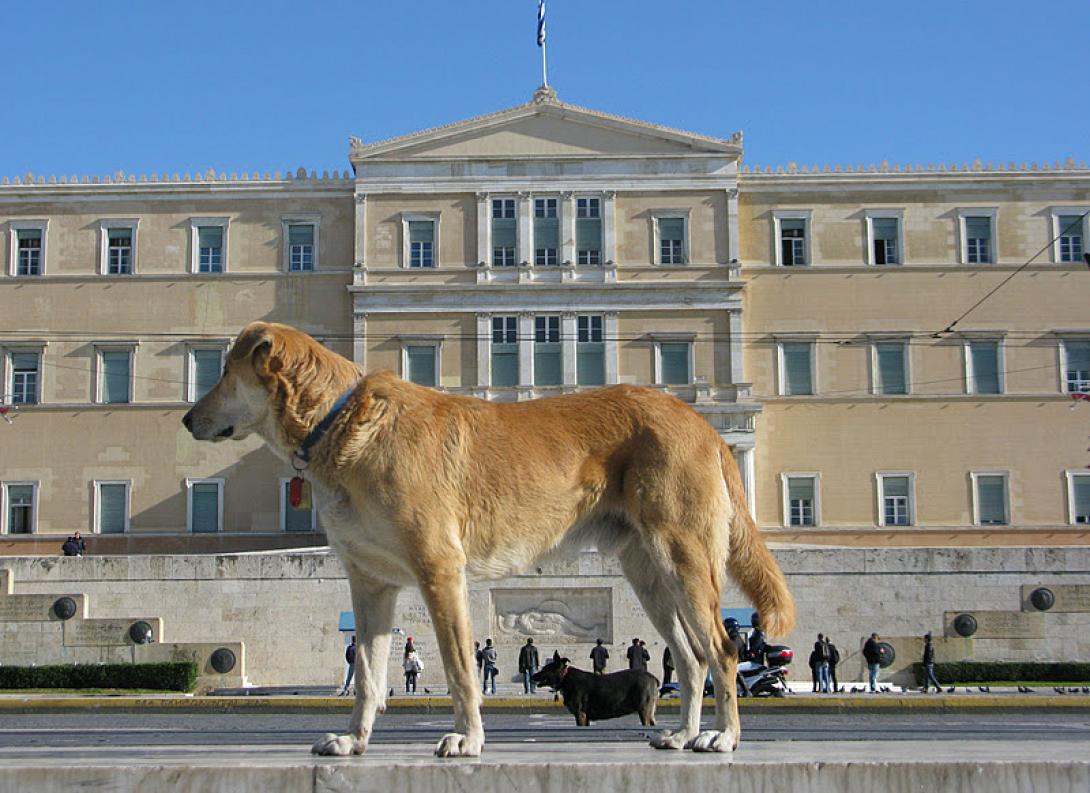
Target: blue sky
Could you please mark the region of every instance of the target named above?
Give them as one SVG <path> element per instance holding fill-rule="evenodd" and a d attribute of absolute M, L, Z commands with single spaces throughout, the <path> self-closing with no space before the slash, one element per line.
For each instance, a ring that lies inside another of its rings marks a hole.
<path fill-rule="evenodd" d="M 348 135 L 378 140 L 527 102 L 540 80 L 540 52 L 535 43 L 536 0 L 419 0 L 415 2 L 239 0 L 183 3 L 45 0 L 6 4 L 0 72 L 5 75 L 0 130 L 0 176 L 96 174 L 216 170 L 345 169 Z M 771 2 L 547 0 L 549 76 L 562 101 L 714 136 L 745 132 L 745 161 L 750 164 L 912 162 L 1090 160 L 1090 57 L 1090 2 L 835 2 Z"/>

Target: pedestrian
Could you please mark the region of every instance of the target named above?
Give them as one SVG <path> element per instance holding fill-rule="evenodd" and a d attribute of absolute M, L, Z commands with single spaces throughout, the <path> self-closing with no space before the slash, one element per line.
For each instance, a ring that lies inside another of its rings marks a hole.
<path fill-rule="evenodd" d="M 811 671 L 812 681 L 812 693 L 818 693 L 820 685 L 820 677 L 819 673 L 820 659 L 816 646 L 811 652 L 808 659 L 808 665 Z"/>
<path fill-rule="evenodd" d="M 822 693 L 830 693 L 829 662 L 829 648 L 827 643 L 823 634 L 819 633 L 814 646 L 814 653 L 817 659 L 817 681 L 818 685 L 817 689 Z"/>
<path fill-rule="evenodd" d="M 347 667 L 346 675 L 343 688 L 339 696 L 347 696 L 354 676 L 357 651 L 356 637 L 354 634 L 351 638 L 350 644 L 346 647 L 344 656 Z"/>
<path fill-rule="evenodd" d="M 829 651 L 829 674 L 833 692 L 835 693 L 841 691 L 838 682 L 836 672 L 837 666 L 840 661 L 840 654 L 836 645 L 831 642 L 831 638 L 826 635 L 825 640 L 828 645 Z"/>
<path fill-rule="evenodd" d="M 68 537 L 62 545 L 62 552 L 64 556 L 83 556 L 86 551 L 86 543 L 81 537 L 80 531 L 76 531 L 72 536 Z"/>
<path fill-rule="evenodd" d="M 417 652 L 414 645 L 414 638 L 408 635 L 404 649 L 403 655 L 403 659 L 408 657 L 411 653 Z"/>
<path fill-rule="evenodd" d="M 539 660 L 538 649 L 534 646 L 532 638 L 527 638 L 525 645 L 521 648 L 518 661 L 519 669 L 523 679 L 524 689 L 524 693 L 531 694 L 536 692 L 536 685 L 533 679 L 533 675 L 539 670 Z"/>
<path fill-rule="evenodd" d="M 727 631 L 728 636 L 734 644 L 736 649 L 739 661 L 744 661 L 747 657 L 746 641 L 744 636 L 740 633 L 738 620 L 732 617 L 729 617 L 722 622 Z"/>
<path fill-rule="evenodd" d="M 869 639 L 865 642 L 862 652 L 865 661 L 868 667 L 868 675 L 869 691 L 872 693 L 877 693 L 878 680 L 881 658 L 881 651 L 878 643 L 880 636 L 876 633 L 872 633 Z"/>
<path fill-rule="evenodd" d="M 671 682 L 675 667 L 672 659 L 672 655 L 669 646 L 665 646 L 662 660 L 663 670 L 663 681 L 662 685 L 665 686 Z"/>
<path fill-rule="evenodd" d="M 405 689 L 406 693 L 416 693 L 418 676 L 423 670 L 423 665 L 415 648 L 406 650 L 403 662 L 403 666 L 405 679 Z"/>
<path fill-rule="evenodd" d="M 760 627 L 760 618 L 759 613 L 755 611 L 751 616 L 751 620 L 752 630 L 749 636 L 747 655 L 747 659 L 761 665 L 765 665 L 766 643 L 765 635 Z"/>
<path fill-rule="evenodd" d="M 483 655 L 479 641 L 474 641 L 474 652 L 479 678 L 483 678 Z"/>
<path fill-rule="evenodd" d="M 592 661 L 593 671 L 596 674 L 604 674 L 609 656 L 608 650 L 603 644 L 603 639 L 597 638 L 595 647 L 591 651 L 589 656 Z"/>
<path fill-rule="evenodd" d="M 482 693 L 488 694 L 489 683 L 491 683 L 491 694 L 496 694 L 496 687 L 495 680 L 498 673 L 497 661 L 498 655 L 491 638 L 487 638 L 485 647 L 481 651 L 483 663 L 483 684 Z"/>
<path fill-rule="evenodd" d="M 638 638 L 633 638 L 632 643 L 628 648 L 626 654 L 629 670 L 647 671 L 647 664 L 650 659 L 649 654 Z"/>
<path fill-rule="evenodd" d="M 938 681 L 934 671 L 935 659 L 935 654 L 932 642 L 932 634 L 929 632 L 924 635 L 924 646 L 922 660 L 926 676 L 923 688 L 923 693 L 927 693 L 933 684 L 937 693 L 941 693 L 942 689 Z"/>

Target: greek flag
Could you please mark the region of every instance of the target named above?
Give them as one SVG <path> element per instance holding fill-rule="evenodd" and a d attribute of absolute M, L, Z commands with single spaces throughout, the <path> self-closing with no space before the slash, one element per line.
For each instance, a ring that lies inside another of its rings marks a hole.
<path fill-rule="evenodd" d="M 543 47 L 546 39 L 545 14 L 545 0 L 539 0 L 538 5 L 537 20 L 537 43 L 539 47 Z"/>

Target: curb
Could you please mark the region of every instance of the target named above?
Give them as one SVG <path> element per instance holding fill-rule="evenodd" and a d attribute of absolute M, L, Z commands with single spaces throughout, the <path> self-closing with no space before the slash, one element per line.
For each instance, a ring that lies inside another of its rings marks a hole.
<path fill-rule="evenodd" d="M 353 705 L 353 698 L 306 696 L 250 696 L 234 697 L 186 696 L 35 696 L 1 695 L 0 713 L 73 712 L 77 711 L 235 713 L 258 712 L 349 712 Z M 1090 711 L 1090 696 L 979 695 L 971 694 L 958 696 L 894 696 L 817 698 L 743 699 L 739 701 L 741 712 L 817 713 L 912 712 L 960 712 L 1041 710 Z M 562 703 L 546 699 L 509 698 L 500 697 L 484 700 L 481 712 L 566 713 Z M 451 713 L 452 705 L 449 696 L 393 697 L 387 701 L 386 711 L 394 713 Z M 679 711 L 678 699 L 659 700 L 658 711 L 667 713 Z M 704 699 L 705 707 L 714 708 L 714 699 Z"/>

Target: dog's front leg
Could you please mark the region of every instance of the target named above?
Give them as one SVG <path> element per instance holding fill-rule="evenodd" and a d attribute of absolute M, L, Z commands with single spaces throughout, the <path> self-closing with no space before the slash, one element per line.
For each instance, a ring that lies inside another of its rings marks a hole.
<path fill-rule="evenodd" d="M 367 748 L 376 714 L 380 709 L 385 710 L 387 670 L 396 602 L 399 588 L 374 582 L 346 565 L 353 604 L 358 647 L 356 659 L 356 687 L 355 700 L 348 733 L 341 735 L 327 733 L 312 746 L 313 754 L 340 756 L 363 753 Z"/>
<path fill-rule="evenodd" d="M 459 554 L 450 552 L 431 555 L 420 553 L 416 560 L 418 564 L 417 573 L 421 592 L 429 609 L 452 700 L 455 731 L 442 737 L 434 754 L 443 757 L 480 756 L 484 742 L 484 733 L 480 712 L 480 691 L 475 673 L 466 581 L 463 567 L 455 561 Z"/>

